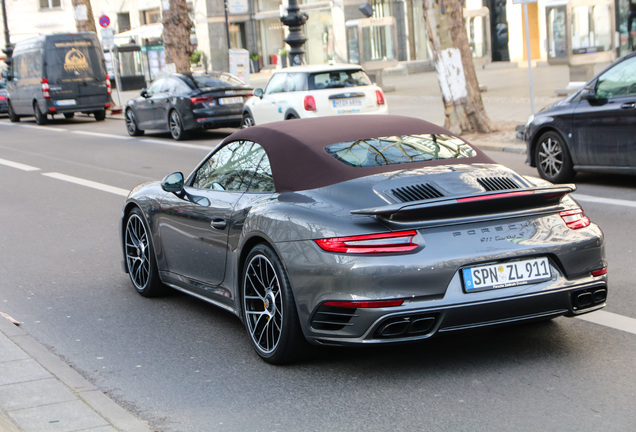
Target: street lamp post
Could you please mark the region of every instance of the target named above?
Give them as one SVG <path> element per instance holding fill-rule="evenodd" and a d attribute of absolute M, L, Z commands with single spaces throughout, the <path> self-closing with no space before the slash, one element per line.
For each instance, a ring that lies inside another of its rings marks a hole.
<path fill-rule="evenodd" d="M 7 56 L 6 63 L 9 64 L 11 55 L 13 50 L 13 48 L 10 42 L 10 37 L 8 25 L 7 14 L 6 9 L 5 0 L 1 0 L 2 4 L 3 21 L 4 27 L 5 45 L 5 49 L 3 50 Z"/>
<path fill-rule="evenodd" d="M 304 53 L 305 55 L 304 44 L 307 39 L 302 31 L 302 27 L 306 22 L 308 17 L 305 13 L 301 13 L 299 7 L 297 0 L 289 0 L 286 15 L 280 18 L 282 23 L 289 27 L 289 35 L 283 40 L 290 46 L 289 57 L 291 66 L 301 65 L 305 63 Z"/>

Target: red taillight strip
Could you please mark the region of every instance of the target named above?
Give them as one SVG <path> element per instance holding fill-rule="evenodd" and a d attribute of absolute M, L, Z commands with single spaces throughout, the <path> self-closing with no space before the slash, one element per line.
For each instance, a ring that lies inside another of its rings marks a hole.
<path fill-rule="evenodd" d="M 348 308 L 371 308 L 394 307 L 400 306 L 405 302 L 402 298 L 401 300 L 389 300 L 367 301 L 329 301 L 322 304 L 325 306 L 339 307 Z"/>
<path fill-rule="evenodd" d="M 590 219 L 584 214 L 583 210 L 579 208 L 580 209 L 559 212 L 559 214 L 565 223 L 569 228 L 574 230 L 584 228 L 590 225 Z"/>
<path fill-rule="evenodd" d="M 208 96 L 210 97 L 191 97 L 190 99 L 193 104 L 202 103 L 209 102 L 207 101 L 212 101 L 216 100 L 216 98 L 212 96 Z"/>
<path fill-rule="evenodd" d="M 456 200 L 458 203 L 479 201 L 509 197 L 530 195 L 534 194 L 534 191 L 521 191 L 517 192 L 513 192 L 484 195 L 472 197 L 460 198 Z"/>
<path fill-rule="evenodd" d="M 385 104 L 385 99 L 383 94 L 381 90 L 376 90 L 376 104 L 380 106 Z"/>
<path fill-rule="evenodd" d="M 417 235 L 417 231 L 413 230 L 406 231 L 345 237 L 323 239 L 315 240 L 319 247 L 324 250 L 329 252 L 344 253 L 358 253 L 362 254 L 369 253 L 391 253 L 408 252 L 417 248 L 418 244 L 413 242 L 413 237 Z"/>
<path fill-rule="evenodd" d="M 607 267 L 605 267 L 591 272 L 591 275 L 596 277 L 599 276 L 606 275 L 607 273 Z"/>

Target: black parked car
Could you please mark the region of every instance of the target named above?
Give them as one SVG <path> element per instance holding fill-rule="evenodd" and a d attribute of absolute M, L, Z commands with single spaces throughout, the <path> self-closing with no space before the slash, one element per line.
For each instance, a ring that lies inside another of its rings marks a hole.
<path fill-rule="evenodd" d="M 525 131 L 525 140 L 527 144 L 527 164 L 537 168 L 541 177 L 553 182 L 569 182 L 578 171 L 591 171 L 636 174 L 636 52 L 621 58 L 589 82 L 578 92 L 541 110 L 529 119 Z"/>
<path fill-rule="evenodd" d="M 140 96 L 127 102 L 125 113 L 125 120 L 128 133 L 133 136 L 143 135 L 145 129 L 169 130 L 174 139 L 179 140 L 186 139 L 191 131 L 199 129 L 231 127 L 240 127 L 242 118 L 242 110 L 245 100 L 252 96 L 252 88 L 236 76 L 226 73 L 212 73 L 207 75 L 185 74 L 174 74 L 158 78 L 148 88 L 141 91 Z"/>

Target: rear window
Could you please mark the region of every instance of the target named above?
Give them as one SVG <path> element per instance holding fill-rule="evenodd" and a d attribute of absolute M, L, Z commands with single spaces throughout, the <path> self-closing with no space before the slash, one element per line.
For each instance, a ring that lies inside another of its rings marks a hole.
<path fill-rule="evenodd" d="M 458 138 L 440 134 L 426 134 L 424 135 L 412 135 L 375 138 L 333 144 L 325 147 L 327 153 L 347 165 L 355 167 L 373 167 L 424 161 L 447 160 L 472 157 L 476 156 L 476 151 L 469 145 Z"/>
<path fill-rule="evenodd" d="M 101 80 L 105 80 L 106 73 L 103 64 L 103 55 L 98 47 L 93 44 L 93 41 L 84 39 L 75 39 L 77 40 L 55 41 L 51 41 L 47 44 L 46 57 L 46 69 L 48 79 L 54 81 L 81 81 L 97 79 Z"/>
<path fill-rule="evenodd" d="M 342 71 L 328 71 L 310 74 L 308 78 L 308 85 L 310 90 L 324 89 L 329 88 L 341 88 L 363 86 L 372 85 L 371 80 L 365 72 L 361 70 L 346 70 Z"/>
<path fill-rule="evenodd" d="M 192 78 L 198 88 L 209 88 L 235 86 L 241 86 L 247 84 L 236 77 L 226 74 L 219 74 L 217 75 L 193 75 Z"/>

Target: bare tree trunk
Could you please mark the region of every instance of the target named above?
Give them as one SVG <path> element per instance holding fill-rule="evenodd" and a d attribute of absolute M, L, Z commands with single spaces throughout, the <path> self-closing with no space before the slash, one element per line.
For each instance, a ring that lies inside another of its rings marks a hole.
<path fill-rule="evenodd" d="M 76 27 L 78 32 L 96 32 L 96 28 L 95 21 L 90 0 L 72 0 L 72 3 L 75 15 Z"/>
<path fill-rule="evenodd" d="M 445 109 L 445 127 L 457 133 L 479 132 L 486 133 L 495 130 L 485 110 L 481 96 L 465 27 L 461 0 L 423 0 L 424 18 L 427 30 L 429 42 L 433 52 L 434 60 Z"/>
<path fill-rule="evenodd" d="M 169 0 L 169 8 L 163 10 L 163 42 L 166 60 L 167 64 L 174 63 L 176 67 L 176 71 L 180 73 L 190 72 L 190 57 L 193 51 L 193 47 L 190 40 L 190 31 L 193 25 L 188 15 L 186 0 Z"/>

